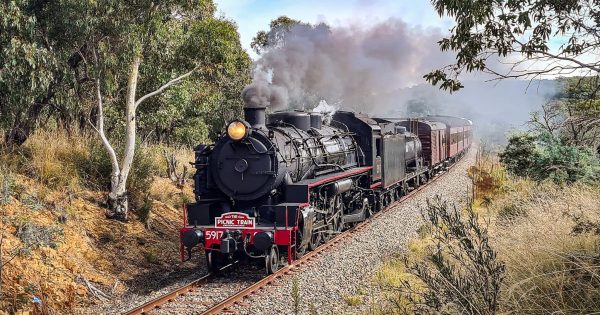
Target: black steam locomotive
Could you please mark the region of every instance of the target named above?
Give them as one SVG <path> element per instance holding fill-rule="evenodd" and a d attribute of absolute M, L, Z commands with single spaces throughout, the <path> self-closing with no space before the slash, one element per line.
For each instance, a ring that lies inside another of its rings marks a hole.
<path fill-rule="evenodd" d="M 275 112 L 267 116 L 264 107 L 245 107 L 245 120 L 235 120 L 229 123 L 225 134 L 213 145 L 196 146 L 195 202 L 186 206 L 184 227 L 180 230 L 182 259 L 189 259 L 194 248 L 203 248 L 209 269 L 216 270 L 233 259 L 258 259 L 265 264 L 267 273 L 274 272 L 285 258 L 289 263 L 352 225 L 362 221 L 431 178 L 437 172 L 461 156 L 470 145 L 472 137 L 472 123 L 465 119 L 441 116 L 407 120 L 397 119 L 370 118 L 363 114 L 341 111 L 336 112 L 329 123 L 325 123 L 321 114 L 298 111 Z"/>

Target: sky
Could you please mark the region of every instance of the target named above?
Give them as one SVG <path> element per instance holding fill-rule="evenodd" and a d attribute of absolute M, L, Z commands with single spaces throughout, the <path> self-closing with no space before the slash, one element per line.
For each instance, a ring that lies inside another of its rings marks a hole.
<path fill-rule="evenodd" d="M 437 28 L 445 32 L 454 24 L 450 18 L 440 18 L 428 0 L 408 1 L 358 0 L 270 0 L 216 0 L 218 14 L 235 21 L 238 26 L 243 47 L 249 51 L 255 60 L 256 56 L 250 49 L 250 42 L 259 30 L 268 30 L 270 21 L 282 15 L 286 15 L 292 18 L 311 23 L 325 22 L 332 26 L 362 25 L 367 26 L 393 18 L 398 18 L 412 26 L 426 28 Z"/>

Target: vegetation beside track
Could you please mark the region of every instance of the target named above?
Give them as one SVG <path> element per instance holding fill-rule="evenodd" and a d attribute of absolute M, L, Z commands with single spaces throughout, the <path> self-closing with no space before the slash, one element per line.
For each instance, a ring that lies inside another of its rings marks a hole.
<path fill-rule="evenodd" d="M 197 263 L 180 264 L 179 259 L 177 230 L 181 223 L 181 204 L 193 196 L 189 183 L 180 188 L 168 178 L 165 151 L 173 153 L 178 161 L 177 174 L 183 173 L 183 165 L 193 160 L 192 150 L 178 150 L 162 145 L 145 145 L 140 147 L 129 186 L 135 208 L 128 222 L 106 220 L 104 207 L 106 180 L 110 167 L 108 160 L 103 158 L 99 140 L 86 135 L 69 135 L 65 133 L 37 131 L 21 148 L 0 150 L 0 211 L 2 282 L 0 308 L 9 312 L 36 310 L 45 313 L 73 313 L 88 305 L 107 303 L 118 298 L 128 290 L 151 290 L 164 283 L 166 277 L 177 273 L 190 274 L 197 269 Z"/>
<path fill-rule="evenodd" d="M 381 299 L 387 302 L 376 311 L 385 315 L 408 312 L 477 313 L 485 314 L 502 313 L 591 313 L 600 311 L 600 207 L 599 184 L 582 181 L 568 184 L 557 182 L 552 178 L 537 182 L 531 179 L 510 176 L 499 161 L 497 152 L 483 152 L 476 165 L 470 168 L 469 173 L 474 185 L 472 202 L 466 209 L 456 209 L 442 201 L 434 201 L 423 211 L 425 223 L 420 231 L 420 237 L 412 241 L 407 252 L 384 264 L 373 280 L 374 285 L 382 289 Z"/>

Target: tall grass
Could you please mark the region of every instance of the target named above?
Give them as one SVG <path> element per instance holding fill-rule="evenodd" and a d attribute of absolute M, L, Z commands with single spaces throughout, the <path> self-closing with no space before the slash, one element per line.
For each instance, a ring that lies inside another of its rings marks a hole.
<path fill-rule="evenodd" d="M 561 187 L 548 183 L 540 185 L 531 186 L 525 193 L 529 198 L 518 202 L 522 215 L 513 217 L 509 220 L 500 218 L 493 242 L 501 257 L 506 261 L 508 269 L 506 283 L 502 291 L 504 311 L 519 310 L 524 313 L 587 313 L 600 312 L 600 198 L 597 187 L 578 185 L 567 187 Z M 501 212 L 503 200 L 518 200 L 523 192 L 513 191 L 500 200 L 494 210 Z"/>
<path fill-rule="evenodd" d="M 388 286 L 387 294 L 394 306 L 387 309 L 387 313 L 419 312 L 450 313 L 457 312 L 478 313 L 543 314 L 579 314 L 600 313 L 600 186 L 577 183 L 566 186 L 560 186 L 551 181 L 533 182 L 529 180 L 509 177 L 493 155 L 478 157 L 477 164 L 468 171 L 474 185 L 472 202 L 479 215 L 478 221 L 487 220 L 487 242 L 482 242 L 482 234 L 477 231 L 473 213 L 468 210 L 449 212 L 445 207 L 428 207 L 426 221 L 427 231 L 420 240 L 413 240 L 403 258 L 406 264 L 400 264 L 398 260 L 384 264 L 385 272 L 379 272 L 377 282 Z M 497 282 L 497 308 L 464 308 L 467 304 L 484 305 L 472 292 L 491 292 L 487 290 L 480 291 L 494 278 L 489 273 L 496 264 L 480 263 L 491 257 L 492 252 L 505 268 L 501 282 Z M 466 251 L 461 243 L 473 244 L 479 255 L 460 255 Z M 463 302 L 456 295 L 468 297 Z M 462 226 L 470 229 L 456 229 Z M 430 220 L 437 217 L 442 219 Z"/>
<path fill-rule="evenodd" d="M 63 131 L 40 130 L 34 134 L 19 148 L 1 148 L 0 153 L 0 164 L 16 173 L 35 179 L 48 188 L 56 190 L 78 191 L 82 190 L 107 191 L 110 187 L 110 176 L 112 167 L 105 149 L 95 135 L 81 134 L 68 134 Z M 164 172 L 165 166 L 158 154 L 159 150 L 138 145 L 133 164 L 128 180 L 128 189 L 135 208 L 143 206 L 149 191 L 153 176 Z M 119 146 L 116 142 L 117 154 L 120 154 Z"/>

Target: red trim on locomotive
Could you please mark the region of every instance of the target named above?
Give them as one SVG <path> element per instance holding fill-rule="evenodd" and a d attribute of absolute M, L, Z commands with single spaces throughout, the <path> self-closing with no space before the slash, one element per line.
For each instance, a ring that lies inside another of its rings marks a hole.
<path fill-rule="evenodd" d="M 236 230 L 242 232 L 242 240 L 246 240 L 247 235 L 250 235 L 248 245 L 254 244 L 254 235 L 259 232 L 273 232 L 274 244 L 288 247 L 288 263 L 292 263 L 295 257 L 292 256 L 292 247 L 295 242 L 294 238 L 299 226 L 288 226 L 279 228 L 229 228 L 207 227 L 203 229 L 203 234 L 204 242 L 197 245 L 207 251 L 213 251 L 220 252 L 221 236 L 226 231 Z M 325 178 L 313 183 L 308 184 L 309 189 L 324 184 L 359 174 L 368 172 L 373 167 L 360 167 L 336 175 Z M 181 235 L 192 228 L 187 227 L 187 208 L 184 204 L 184 227 L 180 229 L 180 250 L 182 262 L 185 259 L 185 250 Z M 300 209 L 311 204 L 307 202 L 297 205 Z M 288 222 L 288 213 L 286 210 L 286 217 L 285 221 Z"/>
<path fill-rule="evenodd" d="M 376 188 L 381 186 L 383 184 L 380 182 L 373 184 L 369 187 L 372 189 Z"/>

